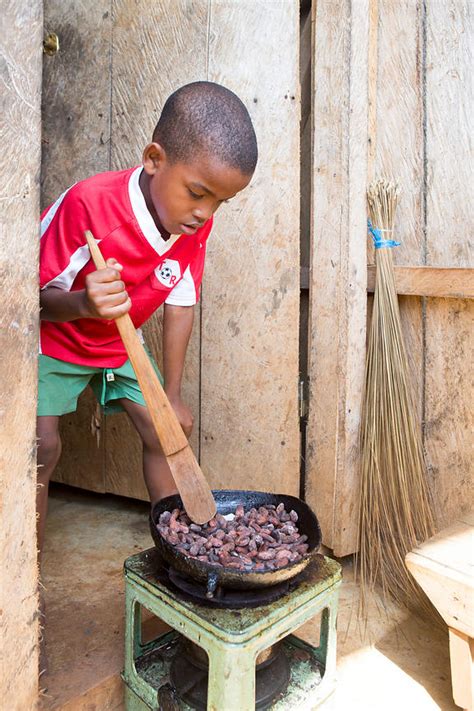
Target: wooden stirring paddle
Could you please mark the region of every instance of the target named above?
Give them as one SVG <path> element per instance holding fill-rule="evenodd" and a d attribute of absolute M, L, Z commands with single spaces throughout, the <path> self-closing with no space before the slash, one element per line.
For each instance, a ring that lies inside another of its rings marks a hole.
<path fill-rule="evenodd" d="M 129 315 L 125 314 L 115 319 L 117 327 L 134 370 L 158 437 L 184 506 L 191 520 L 198 524 L 205 524 L 216 514 L 216 506 L 212 493 L 178 420 L 139 338 Z M 86 230 L 85 234 L 92 258 L 97 269 L 106 268 L 106 263 L 91 232 Z"/>

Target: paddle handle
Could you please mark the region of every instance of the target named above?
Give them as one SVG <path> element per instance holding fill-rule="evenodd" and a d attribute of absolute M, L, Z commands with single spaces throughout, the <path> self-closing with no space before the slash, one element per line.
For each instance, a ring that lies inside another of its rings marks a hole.
<path fill-rule="evenodd" d="M 162 387 L 158 377 L 139 338 L 129 314 L 125 314 L 116 318 L 115 322 L 134 370 L 147 407 L 149 411 L 162 448 L 165 455 L 168 456 L 180 451 L 188 445 L 188 441 L 169 401 Z M 85 235 L 90 252 L 95 265 L 98 270 L 106 268 L 106 263 L 96 241 L 91 232 L 87 230 Z"/>

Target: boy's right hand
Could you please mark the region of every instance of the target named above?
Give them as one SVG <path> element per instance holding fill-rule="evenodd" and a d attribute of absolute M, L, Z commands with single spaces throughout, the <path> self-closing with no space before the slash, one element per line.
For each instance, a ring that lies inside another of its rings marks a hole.
<path fill-rule="evenodd" d="M 131 307 L 131 301 L 125 288 L 125 284 L 120 277 L 120 273 L 123 268 L 113 257 L 106 260 L 107 268 L 92 272 L 86 276 L 85 283 L 85 294 L 90 317 L 111 320 L 123 315 L 129 311 Z"/>

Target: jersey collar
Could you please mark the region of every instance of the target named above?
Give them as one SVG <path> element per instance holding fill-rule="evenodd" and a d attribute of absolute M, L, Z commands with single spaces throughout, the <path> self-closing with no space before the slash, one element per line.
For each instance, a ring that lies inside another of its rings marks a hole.
<path fill-rule="evenodd" d="M 180 235 L 171 235 L 169 239 L 164 241 L 148 209 L 142 192 L 139 185 L 139 180 L 143 167 L 139 165 L 132 173 L 129 180 L 128 190 L 132 209 L 142 233 L 150 245 L 160 256 L 169 250 L 174 243 L 179 239 Z"/>

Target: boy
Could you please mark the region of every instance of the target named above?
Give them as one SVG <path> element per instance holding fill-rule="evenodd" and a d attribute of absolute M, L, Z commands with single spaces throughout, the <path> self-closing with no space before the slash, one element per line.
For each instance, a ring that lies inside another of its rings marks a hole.
<path fill-rule="evenodd" d="M 133 371 L 113 320 L 128 311 L 137 329 L 164 302 L 163 354 L 164 388 L 187 437 L 193 425 L 191 412 L 182 400 L 180 390 L 185 355 L 193 323 L 193 305 L 197 302 L 204 265 L 205 249 L 215 211 L 249 184 L 257 162 L 257 143 L 250 117 L 243 103 L 230 90 L 211 82 L 195 82 L 178 89 L 166 102 L 152 138 L 143 153 L 143 166 L 118 172 L 103 173 L 75 184 L 42 214 L 40 255 L 41 317 L 38 412 L 38 550 L 43 546 L 49 480 L 60 455 L 61 444 L 58 432 L 58 416 L 75 410 L 78 396 L 89 383 L 106 411 L 125 410 L 143 440 L 143 473 L 152 504 L 176 490 Z M 107 269 L 95 271 L 83 234 L 90 228 L 107 262 Z"/>

